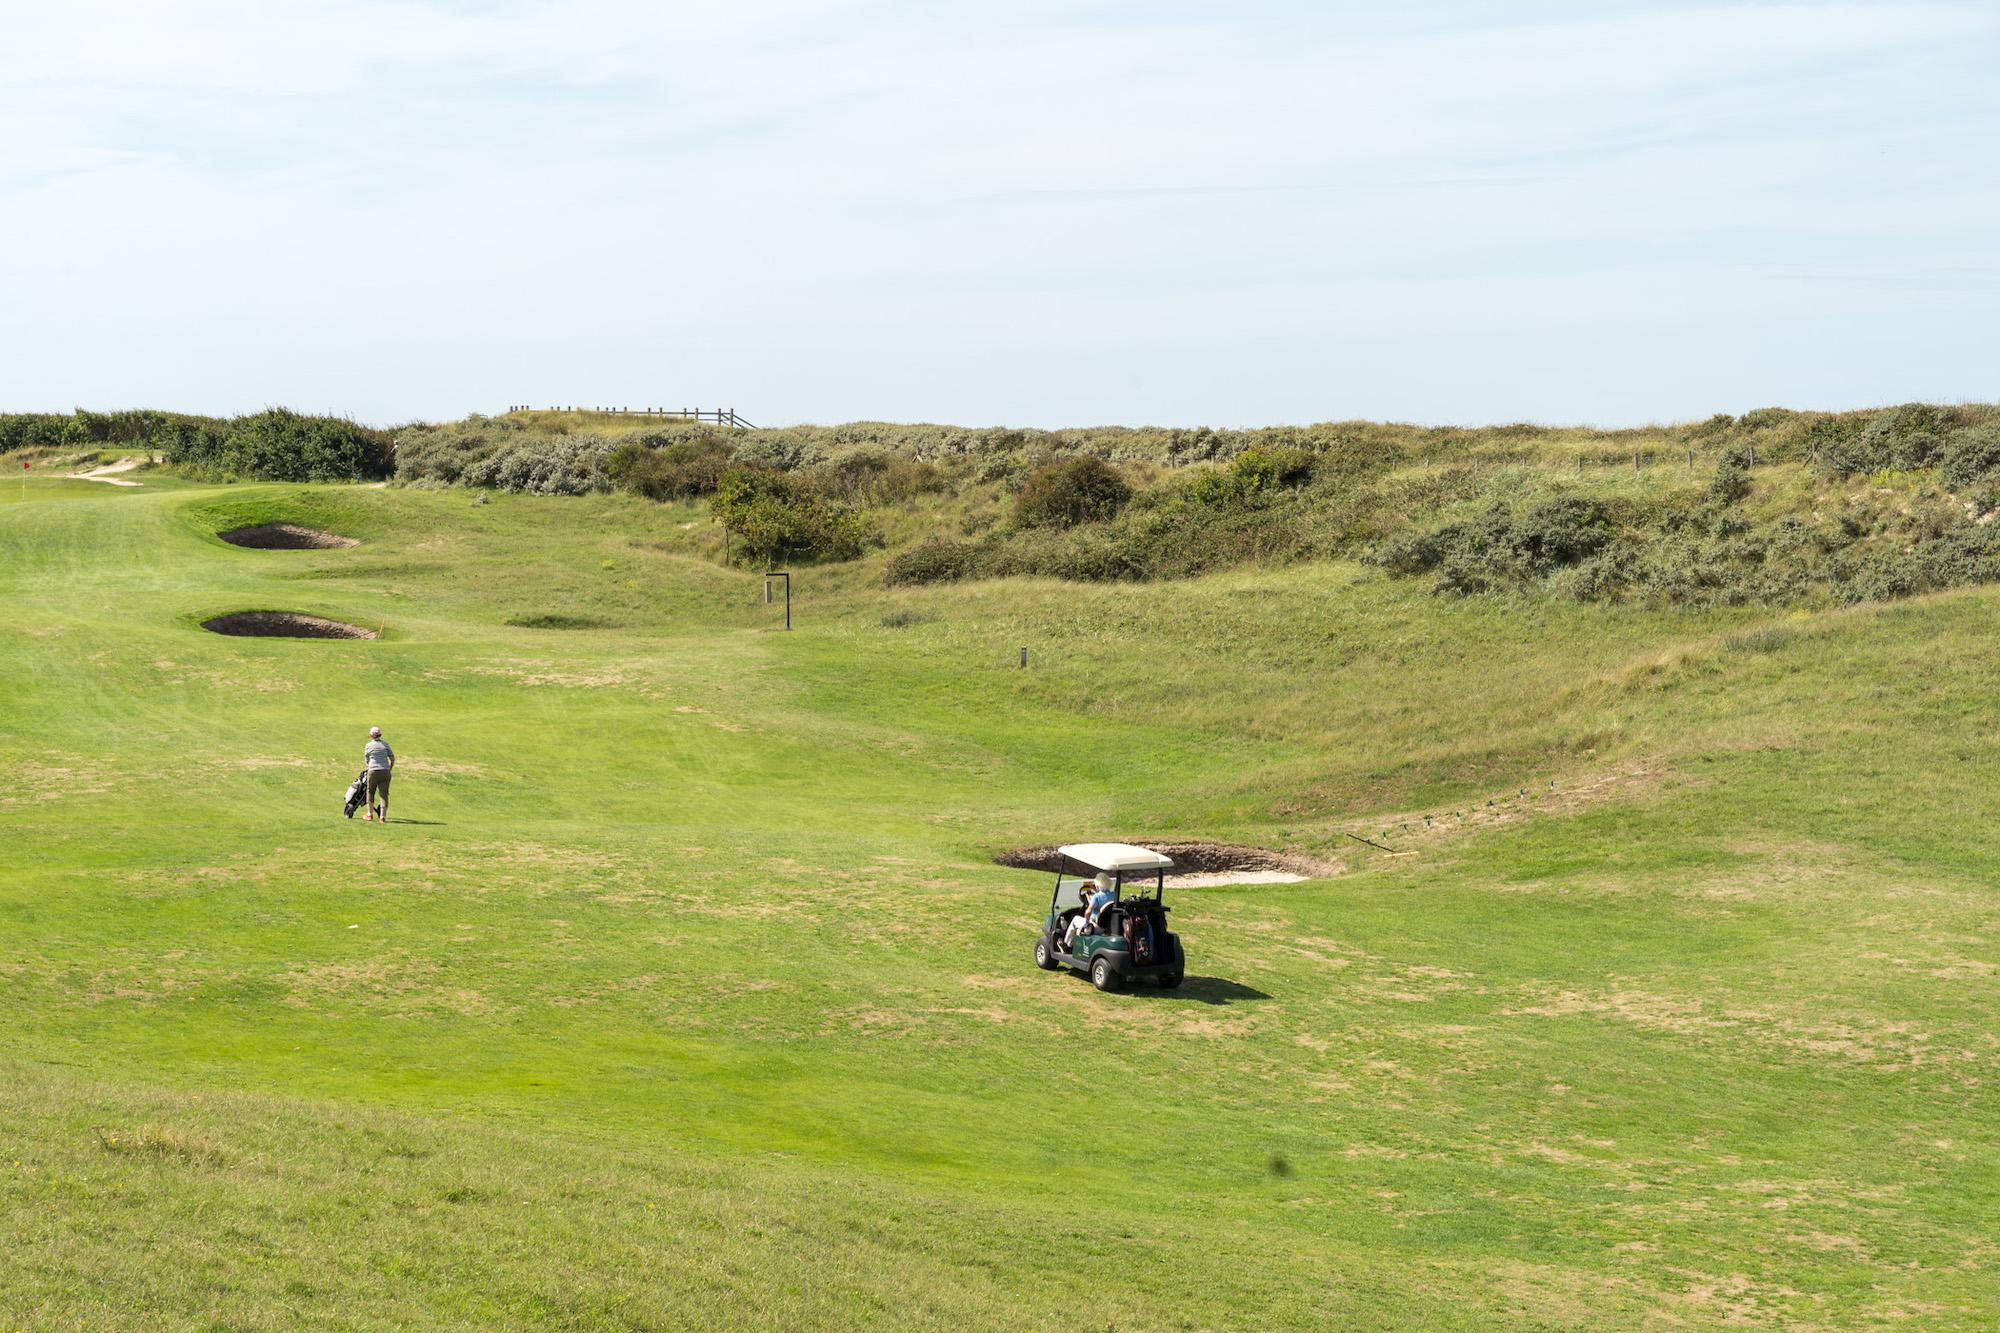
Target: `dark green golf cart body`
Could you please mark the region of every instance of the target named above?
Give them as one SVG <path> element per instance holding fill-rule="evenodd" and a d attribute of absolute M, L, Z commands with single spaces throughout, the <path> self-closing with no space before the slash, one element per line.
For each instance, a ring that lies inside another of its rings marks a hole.
<path fill-rule="evenodd" d="M 1168 909 L 1164 902 L 1164 873 L 1174 865 L 1171 858 L 1144 848 L 1123 844 L 1079 844 L 1058 848 L 1055 886 L 1035 949 L 1036 966 L 1048 970 L 1066 966 L 1085 973 L 1099 990 L 1114 991 L 1134 980 L 1147 980 L 1166 988 L 1179 987 L 1186 973 L 1180 938 L 1168 928 Z M 1087 896 L 1094 891 L 1093 876 L 1102 873 L 1111 877 L 1112 900 L 1100 908 L 1096 918 L 1072 937 L 1071 923 L 1087 910 Z"/>

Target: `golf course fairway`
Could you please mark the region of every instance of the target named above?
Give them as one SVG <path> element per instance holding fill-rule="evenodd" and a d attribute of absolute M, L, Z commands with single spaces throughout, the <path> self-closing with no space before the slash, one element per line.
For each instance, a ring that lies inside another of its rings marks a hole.
<path fill-rule="evenodd" d="M 2000 1320 L 2000 737 L 1993 588 L 1833 612 L 1676 612 L 1507 596 L 1448 599 L 1354 563 L 1312 563 L 1134 586 L 1007 580 L 885 592 L 873 560 L 794 571 L 792 632 L 757 575 L 708 560 L 697 506 L 356 487 L 200 486 L 151 470 L 127 488 L 38 476 L 0 489 L 0 1328 L 1006 1328 L 1010 1329 L 1991 1328 Z M 1300 852 L 1344 871 L 1299 883 L 1166 890 L 1189 959 L 1186 987 L 1107 994 L 1030 962 L 1048 877 L 992 864 L 1009 847 L 1107 839 L 1213 839 Z M 339 817 L 370 724 L 397 750 L 390 825 Z M 200 623 L 236 611 L 293 611 L 378 633 L 375 639 L 227 638 Z M 343 549 L 244 550 L 216 533 L 283 522 L 356 539 Z"/>

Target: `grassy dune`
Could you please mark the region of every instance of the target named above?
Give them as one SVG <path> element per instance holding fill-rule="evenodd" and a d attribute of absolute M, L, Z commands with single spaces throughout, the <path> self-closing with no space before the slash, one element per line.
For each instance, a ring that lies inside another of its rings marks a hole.
<path fill-rule="evenodd" d="M 1413 583 L 1340 561 L 1128 587 L 1008 581 L 884 593 L 866 567 L 801 572 L 790 636 L 749 576 L 713 565 L 701 511 L 615 496 L 562 500 L 360 488 L 198 487 L 146 472 L 140 489 L 0 478 L 0 1075 L 0 1325 L 29 1327 L 1704 1327 L 1991 1327 L 2000 1316 L 2000 1067 L 1992 590 L 1816 613 L 1666 612 L 1530 598 L 1434 599 Z M 1296 886 L 1188 890 L 1170 898 L 1190 954 L 1186 989 L 1107 996 L 1029 963 L 1046 882 L 990 863 L 1008 845 L 1099 837 L 1225 837 L 1341 860 L 1345 874 Z M 236 609 L 300 610 L 383 630 L 375 642 L 244 641 L 201 633 L 202 617 Z M 340 821 L 336 804 L 371 722 L 398 748 L 393 825 Z M 215 530 L 280 518 L 358 536 L 355 549 L 258 553 L 220 544 Z M 597 628 L 530 628 L 556 614 Z"/>

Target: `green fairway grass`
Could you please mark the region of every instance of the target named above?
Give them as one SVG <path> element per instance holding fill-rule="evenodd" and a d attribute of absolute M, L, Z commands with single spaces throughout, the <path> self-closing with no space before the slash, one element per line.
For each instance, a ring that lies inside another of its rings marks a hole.
<path fill-rule="evenodd" d="M 880 559 L 794 573 L 794 631 L 752 573 L 719 567 L 705 510 L 614 495 L 567 499 L 365 487 L 205 486 L 146 470 L 140 487 L 0 476 L 0 1328 L 1420 1328 L 1993 1327 L 2000 1318 L 2000 802 L 1992 588 L 1837 611 L 1666 611 L 1523 596 L 1446 599 L 1357 563 L 1323 562 L 1134 586 L 1014 580 L 883 591 Z M 1049 881 L 991 860 L 1024 843 L 1173 838 L 1243 841 L 1343 866 L 1324 879 L 1167 892 L 1189 956 L 1185 989 L 1106 995 L 1030 962 Z M 233 610 L 303 611 L 380 631 L 368 641 L 253 640 L 203 633 L 202 619 Z M 387 827 L 339 817 L 371 723 L 399 754 Z M 244 551 L 214 533 L 282 520 L 359 538 L 348 550 Z"/>

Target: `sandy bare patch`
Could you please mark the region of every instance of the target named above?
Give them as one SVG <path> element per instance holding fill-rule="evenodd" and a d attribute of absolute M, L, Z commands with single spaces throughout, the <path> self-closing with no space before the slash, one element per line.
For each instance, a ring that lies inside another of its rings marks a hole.
<path fill-rule="evenodd" d="M 151 664 L 157 684 L 181 684 L 200 683 L 219 690 L 250 689 L 260 693 L 279 693 L 296 689 L 297 682 L 288 677 L 268 673 L 253 674 L 243 670 L 233 671 L 211 666 L 200 666 L 175 662 L 171 658 L 155 658 Z"/>
<path fill-rule="evenodd" d="M 533 866 L 572 869 L 585 869 L 600 873 L 612 870 L 621 864 L 603 853 L 571 847 L 554 846 L 529 842 L 508 845 L 501 857 L 511 863 Z"/>
<path fill-rule="evenodd" d="M 398 771 L 421 775 L 446 776 L 481 776 L 487 772 L 484 766 L 476 763 L 419 758 L 398 761 Z"/>
<path fill-rule="evenodd" d="M 126 458 L 85 471 L 68 474 L 70 478 L 98 482 L 121 487 L 136 487 L 144 484 L 121 475 L 135 470 L 142 465 L 142 460 L 135 458 Z"/>
<path fill-rule="evenodd" d="M 1504 1016 L 1541 1016 L 1594 1015 L 1614 1018 L 1645 1030 L 1692 1037 L 1724 1037 L 1731 1042 L 1754 1042 L 1769 1051 L 1800 1059 L 1833 1059 L 1861 1065 L 1905 1068 L 1954 1064 L 1994 1065 L 2000 1055 L 2000 1039 L 1987 1039 L 1984 1050 L 1953 1049 L 1910 1024 L 1878 1021 L 1831 1022 L 1749 1009 L 1716 1009 L 1697 999 L 1654 995 L 1632 990 L 1587 993 L 1565 990 L 1543 993 L 1538 1004 L 1502 1010 Z"/>
<path fill-rule="evenodd" d="M 1098 993 L 1081 975 L 1064 970 L 1030 976 L 998 975 L 966 975 L 960 982 L 969 991 L 1003 992 L 1010 996 L 1009 1022 L 1034 1024 L 1049 1031 L 1074 1033 L 1079 1023 L 1097 1029 L 1204 1038 L 1237 1037 L 1265 1028 L 1272 1005 L 1211 1007 L 1196 1000 L 1192 993 L 1162 1002 L 1155 996 Z M 1190 977 L 1190 986 L 1198 989 L 1206 978 Z M 1151 983 L 1133 982 L 1133 990 L 1143 989 Z"/>
<path fill-rule="evenodd" d="M 905 1036 L 915 1031 L 921 1024 L 920 1018 L 912 1014 L 864 1005 L 828 1011 L 825 1022 L 829 1025 L 842 1026 L 867 1036 Z"/>
<path fill-rule="evenodd" d="M 630 684 L 630 677 L 618 668 L 606 665 L 583 669 L 561 667 L 545 659 L 506 658 L 493 662 L 465 667 L 458 671 L 432 671 L 425 674 L 426 679 L 447 680 L 460 673 L 507 680 L 524 686 L 585 689 L 622 687 Z M 642 690 L 649 697 L 658 697 Z"/>
<path fill-rule="evenodd" d="M 1668 1301 L 1700 1311 L 1702 1316 L 1726 1325 L 1762 1326 L 1775 1322 L 1783 1316 L 1785 1302 L 1803 1298 L 1803 1293 L 1783 1285 L 1759 1282 L 1744 1274 L 1735 1273 L 1718 1277 L 1696 1274 L 1687 1275 L 1694 1279 L 1683 1292 L 1667 1294 Z"/>
<path fill-rule="evenodd" d="M 399 962 L 372 960 L 310 965 L 292 968 L 284 977 L 290 989 L 283 1003 L 300 1008 L 318 1008 L 330 1002 L 356 1002 L 397 1012 L 441 1009 L 465 1016 L 486 1012 L 489 1006 L 480 992 L 467 988 L 442 987 L 433 983 L 440 966 L 424 959 Z"/>
<path fill-rule="evenodd" d="M 99 795 L 112 790 L 113 784 L 103 771 L 83 759 L 69 756 L 50 756 L 51 762 L 25 761 L 9 768 L 9 781 L 0 788 L 0 805 L 17 805 L 75 797 Z"/>
<path fill-rule="evenodd" d="M 91 979 L 86 994 L 87 1000 L 92 1003 L 114 1002 L 148 1004 L 159 1002 L 192 985 L 193 981 L 176 973 L 152 969 L 142 973 L 137 968 L 121 968 L 99 973 Z"/>

